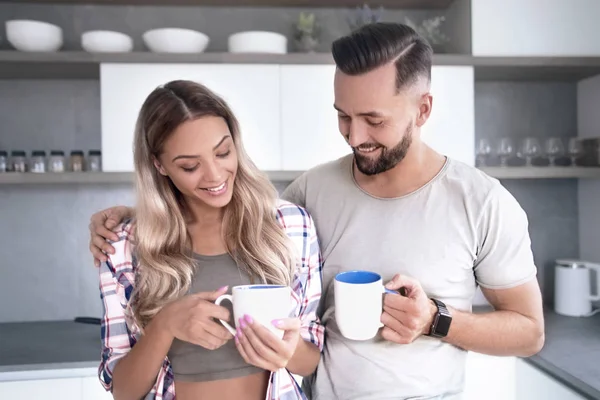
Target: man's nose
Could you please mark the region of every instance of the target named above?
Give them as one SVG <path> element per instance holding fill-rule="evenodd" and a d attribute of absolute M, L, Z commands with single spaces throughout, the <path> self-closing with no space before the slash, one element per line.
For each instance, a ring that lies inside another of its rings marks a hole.
<path fill-rule="evenodd" d="M 350 146 L 354 148 L 366 142 L 368 138 L 365 129 L 357 123 L 354 122 L 349 125 L 348 137 L 347 139 Z"/>

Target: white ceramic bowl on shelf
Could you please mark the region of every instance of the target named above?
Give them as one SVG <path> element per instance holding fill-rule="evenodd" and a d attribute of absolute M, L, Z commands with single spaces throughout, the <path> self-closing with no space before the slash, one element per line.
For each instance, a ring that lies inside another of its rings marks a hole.
<path fill-rule="evenodd" d="M 189 29 L 179 28 L 161 28 L 147 31 L 142 36 L 144 43 L 152 52 L 161 53 L 200 53 L 204 51 L 208 45 L 209 41 L 209 37 L 204 33 Z"/>
<path fill-rule="evenodd" d="M 129 36 L 120 32 L 104 30 L 96 30 L 94 31 L 90 31 L 84 32 L 81 36 L 81 45 L 84 50 L 88 52 L 99 53 L 114 53 L 131 52 L 133 48 L 133 39 Z"/>
<path fill-rule="evenodd" d="M 21 19 L 22 20 L 8 20 L 5 24 L 7 41 L 18 50 L 26 52 L 54 52 L 60 49 L 63 44 L 63 33 L 61 28 L 53 24 L 41 21 Z"/>
<path fill-rule="evenodd" d="M 245 31 L 232 34 L 228 39 L 228 50 L 232 53 L 266 53 L 283 54 L 287 53 L 287 37 L 277 32 L 259 31 Z"/>

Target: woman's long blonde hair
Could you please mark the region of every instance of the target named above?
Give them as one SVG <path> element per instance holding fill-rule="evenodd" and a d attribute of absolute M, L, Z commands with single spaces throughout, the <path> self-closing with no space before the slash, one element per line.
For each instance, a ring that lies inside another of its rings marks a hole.
<path fill-rule="evenodd" d="M 266 283 L 289 285 L 296 265 L 295 254 L 290 240 L 276 219 L 277 192 L 266 175 L 258 169 L 245 152 L 240 136 L 238 121 L 224 100 L 204 86 L 195 82 L 179 80 L 170 82 L 156 89 L 149 95 L 141 108 L 136 125 L 134 148 L 135 178 L 137 195 L 134 256 L 138 266 L 135 287 L 130 305 L 134 321 L 141 330 L 164 305 L 184 295 L 189 289 L 195 268 L 191 253 L 191 239 L 186 226 L 186 215 L 182 197 L 169 178 L 160 174 L 154 164 L 153 159 L 159 156 L 166 140 L 183 122 L 207 116 L 222 117 L 228 125 L 237 152 L 238 166 L 231 202 L 225 207 L 223 223 L 224 239 L 228 253 L 254 278 Z"/>

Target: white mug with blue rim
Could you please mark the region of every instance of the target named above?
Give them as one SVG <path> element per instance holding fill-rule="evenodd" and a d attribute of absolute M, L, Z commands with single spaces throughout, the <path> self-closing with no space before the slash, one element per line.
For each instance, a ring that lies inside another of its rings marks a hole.
<path fill-rule="evenodd" d="M 335 277 L 334 287 L 335 295 L 335 319 L 340 332 L 345 338 L 353 340 L 368 340 L 374 338 L 378 331 L 382 327 L 381 318 L 383 307 L 383 293 L 398 294 L 398 292 L 386 289 L 379 274 L 368 271 L 356 270 L 338 273 Z"/>
<path fill-rule="evenodd" d="M 284 331 L 274 326 L 272 322 L 278 319 L 289 318 L 291 311 L 291 292 L 289 286 L 269 284 L 258 284 L 256 285 L 246 285 L 234 286 L 232 289 L 232 295 L 225 294 L 218 297 L 214 304 L 220 305 L 223 300 L 229 300 L 233 306 L 233 315 L 236 327 L 239 327 L 239 320 L 246 315 L 251 316 L 255 321 L 260 323 L 266 327 L 278 337 L 283 338 Z M 226 321 L 219 320 L 235 337 L 237 331 Z"/>

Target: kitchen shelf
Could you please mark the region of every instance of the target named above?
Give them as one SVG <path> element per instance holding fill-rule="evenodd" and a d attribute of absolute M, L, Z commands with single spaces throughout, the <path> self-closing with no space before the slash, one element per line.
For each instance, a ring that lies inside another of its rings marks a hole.
<path fill-rule="evenodd" d="M 237 6 L 252 7 L 262 6 L 277 7 L 351 7 L 362 6 L 365 0 L 19 0 L 23 3 L 69 4 L 132 5 L 138 6 L 145 5 L 192 6 L 210 6 L 233 7 Z M 454 0 L 375 0 L 369 3 L 372 8 L 382 6 L 391 9 L 446 9 Z"/>
<path fill-rule="evenodd" d="M 567 179 L 571 178 L 594 179 L 600 179 L 600 167 L 572 167 L 568 166 L 562 167 L 481 167 L 480 169 L 489 175 L 499 179 Z"/>
<path fill-rule="evenodd" d="M 99 64 L 104 63 L 195 63 L 270 64 L 334 64 L 330 53 L 249 54 L 235 54 L 224 52 L 209 52 L 197 54 L 170 54 L 146 52 L 119 53 L 107 54 L 89 53 L 82 51 L 61 51 L 53 53 L 32 53 L 7 50 L 0 52 L 0 79 L 99 79 Z M 600 74 L 600 57 L 479 57 L 457 54 L 435 54 L 434 65 L 443 66 L 474 66 L 476 80 L 547 81 L 576 81 Z"/>
<path fill-rule="evenodd" d="M 65 184 L 133 184 L 134 174 L 129 172 L 67 172 L 63 173 L 0 173 L 0 185 L 28 185 L 50 184 L 54 185 Z M 300 175 L 303 171 L 267 171 L 269 178 L 273 181 L 292 181 Z"/>
<path fill-rule="evenodd" d="M 0 173 L 0 185 L 26 185 L 51 184 L 55 185 L 62 184 L 133 184 L 134 174 L 129 172 L 67 172 L 63 173 Z M 480 169 L 491 176 L 500 179 L 558 179 L 577 178 L 600 179 L 600 167 L 481 167 Z M 301 175 L 304 171 L 266 171 L 271 181 L 292 181 Z"/>

